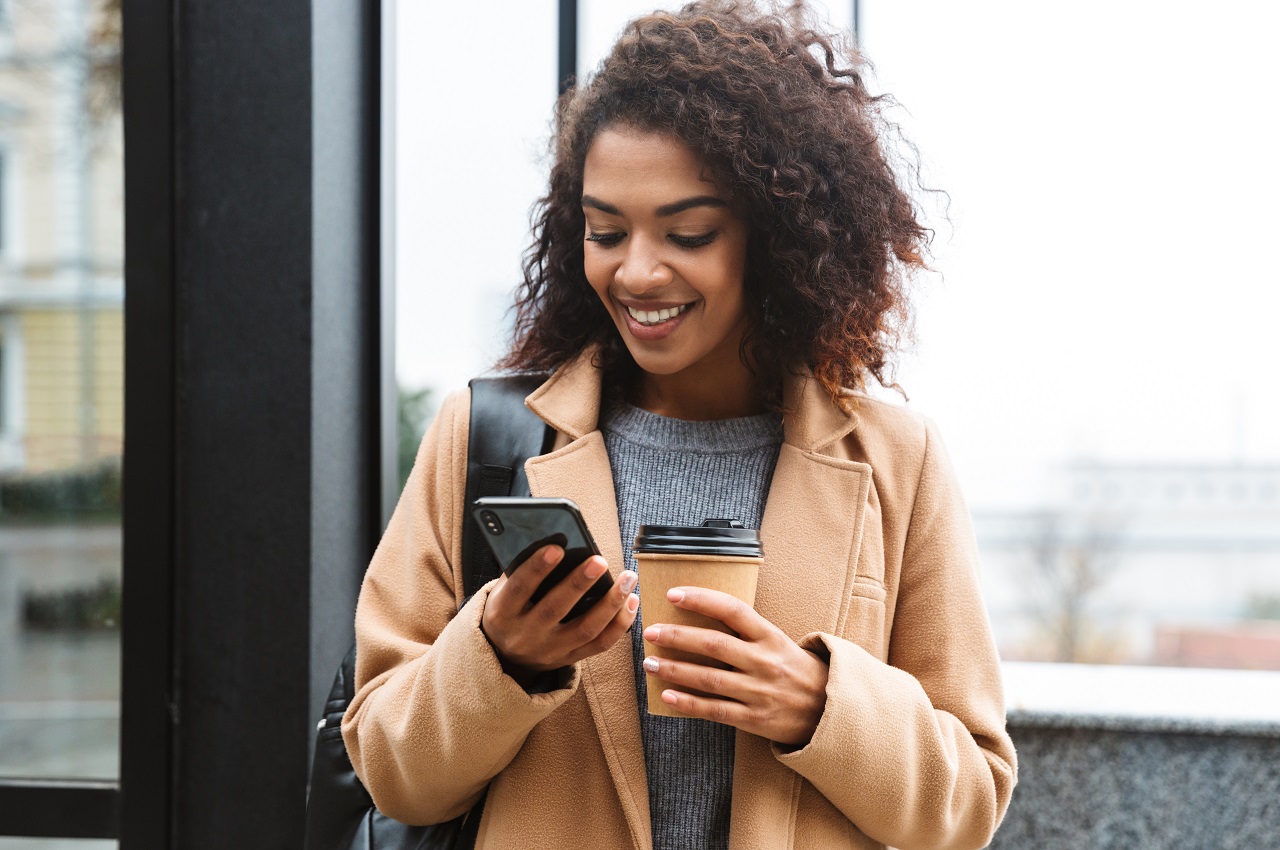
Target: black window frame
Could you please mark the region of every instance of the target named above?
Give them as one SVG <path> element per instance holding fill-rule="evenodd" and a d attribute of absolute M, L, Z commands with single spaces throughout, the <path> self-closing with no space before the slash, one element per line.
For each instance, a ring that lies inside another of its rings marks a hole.
<path fill-rule="evenodd" d="M 310 740 L 334 668 L 351 641 L 351 617 L 361 575 L 394 499 L 395 428 L 390 209 L 393 185 L 380 134 L 393 89 L 384 45 L 393 35 L 393 0 L 361 5 L 329 0 L 290 4 L 269 0 L 123 0 L 122 76 L 125 146 L 125 484 L 123 527 L 121 772 L 118 780 L 0 778 L 0 836 L 119 839 L 121 849 L 300 845 Z M 577 69 L 577 1 L 560 0 L 557 82 L 567 89 Z"/>
<path fill-rule="evenodd" d="M 254 0 L 124 0 L 122 53 L 125 148 L 125 475 L 120 778 L 100 781 L 0 778 L 0 836 L 119 839 L 122 848 L 300 845 L 310 739 L 330 676 L 351 641 L 351 615 L 362 569 L 383 525 L 382 470 L 394 453 L 394 421 L 380 404 L 391 348 L 379 247 L 380 5 L 320 0 L 307 4 Z"/>

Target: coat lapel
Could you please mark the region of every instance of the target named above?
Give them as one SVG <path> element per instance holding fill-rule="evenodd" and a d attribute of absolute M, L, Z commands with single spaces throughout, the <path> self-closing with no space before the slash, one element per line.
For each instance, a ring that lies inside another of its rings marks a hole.
<path fill-rule="evenodd" d="M 785 389 L 785 439 L 771 483 L 761 533 L 765 556 L 757 591 L 756 610 L 795 640 L 813 632 L 838 633 L 856 571 L 872 471 L 868 465 L 827 455 L 823 451 L 856 427 L 857 418 L 838 409 L 815 381 L 805 376 L 792 378 Z M 770 741 L 739 731 L 736 736 L 730 846 L 738 848 L 792 847 L 802 778 L 775 759 Z"/>
<path fill-rule="evenodd" d="M 784 396 L 785 438 L 771 484 L 761 532 L 765 556 L 757 591 L 756 610 L 796 640 L 812 632 L 838 633 L 852 591 L 873 475 L 868 464 L 831 456 L 826 450 L 856 428 L 857 417 L 837 409 L 814 379 L 801 375 L 789 380 Z M 601 378 L 588 353 L 563 368 L 526 400 L 529 407 L 561 434 L 554 452 L 529 460 L 526 466 L 532 494 L 568 497 L 578 503 L 615 577 L 623 562 L 615 492 L 608 458 L 598 426 Z M 583 662 L 583 687 L 636 847 L 649 848 L 652 844 L 646 774 L 635 697 L 634 669 L 630 641 L 622 638 L 607 651 Z M 790 846 L 801 783 L 801 777 L 774 759 L 769 741 L 739 731 L 736 742 L 730 845 L 737 848 Z"/>
<path fill-rule="evenodd" d="M 755 608 L 795 640 L 816 630 L 836 634 L 855 573 L 872 476 L 868 464 L 830 456 L 825 450 L 856 426 L 856 417 L 838 410 L 812 379 L 796 378 L 788 385 L 786 435 L 770 487 L 761 533 L 765 554 Z"/>
<path fill-rule="evenodd" d="M 871 474 L 867 464 L 831 458 L 786 443 L 782 447 L 769 494 L 761 532 L 765 555 L 757 591 L 755 610 L 796 640 L 812 632 L 838 633 L 856 568 Z M 800 776 L 776 760 L 768 740 L 739 731 L 736 736 L 730 846 L 737 848 L 770 848 L 791 846 L 781 840 L 779 830 L 784 824 L 788 842 L 792 838 L 801 784 Z"/>
<path fill-rule="evenodd" d="M 577 503 L 615 579 L 624 562 L 613 478 L 603 438 L 597 427 L 600 392 L 599 372 L 593 368 L 584 368 L 582 359 L 564 368 L 526 400 L 529 407 L 562 434 L 554 452 L 528 460 L 526 470 L 533 495 L 566 497 Z M 624 635 L 609 649 L 582 662 L 582 686 L 592 714 L 606 760 L 637 850 L 648 850 L 652 844 L 647 780 L 635 693 L 635 680 L 630 638 Z"/>

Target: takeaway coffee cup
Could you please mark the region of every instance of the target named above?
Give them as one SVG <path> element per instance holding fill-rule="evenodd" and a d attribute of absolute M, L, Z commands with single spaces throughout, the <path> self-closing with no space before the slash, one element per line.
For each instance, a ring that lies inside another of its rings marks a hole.
<path fill-rule="evenodd" d="M 634 547 L 639 580 L 643 626 L 660 623 L 696 626 L 731 633 L 730 629 L 718 620 L 678 608 L 668 601 L 666 594 L 671 587 L 694 586 L 719 590 L 734 596 L 750 605 L 754 605 L 756 586 L 763 555 L 758 530 L 744 528 L 737 521 L 710 519 L 700 527 L 641 525 Z M 646 672 L 648 710 L 650 714 L 678 717 L 686 716 L 661 701 L 661 691 L 670 685 Z M 701 655 L 658 647 L 646 640 L 643 645 L 646 655 L 721 667 L 725 665 Z"/>

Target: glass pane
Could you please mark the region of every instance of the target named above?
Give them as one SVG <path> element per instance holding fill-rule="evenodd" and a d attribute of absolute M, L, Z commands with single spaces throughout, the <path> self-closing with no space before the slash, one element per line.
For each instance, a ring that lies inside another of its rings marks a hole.
<path fill-rule="evenodd" d="M 657 10 L 676 11 L 685 5 L 685 0 L 579 0 L 579 39 L 578 64 L 582 72 L 589 72 L 605 57 L 627 23 L 633 19 Z M 807 0 L 806 7 L 815 18 L 829 28 L 844 33 L 851 33 L 854 0 Z"/>
<path fill-rule="evenodd" d="M 120 517 L 123 408 L 122 151 L 119 87 L 119 0 L 0 0 L 0 776 L 110 778 L 118 777 L 121 549 Z M 62 842 L 14 843 L 6 839 L 0 847 L 62 847 Z M 106 846 L 101 842 L 73 842 L 76 848 Z"/>
<path fill-rule="evenodd" d="M 917 349 L 899 374 L 912 404 L 940 422 L 975 515 L 992 618 L 1004 657 L 1023 660 L 1280 669 L 1280 393 L 1274 374 L 1280 347 L 1273 325 L 1280 301 L 1267 251 L 1280 227 L 1279 125 L 1272 119 L 1276 65 L 1272 37 L 1280 12 L 1270 4 L 1234 3 L 1185 7 L 1154 2 L 1089 0 L 1069 7 L 984 0 L 968 3 L 863 1 L 864 42 L 878 70 L 878 84 L 906 106 L 894 113 L 923 152 L 925 181 L 950 191 L 949 222 L 926 195 L 938 232 L 935 264 L 946 279 L 924 280 Z"/>
<path fill-rule="evenodd" d="M 466 39 L 438 39 L 432 33 L 472 31 L 476 22 L 475 9 L 464 4 L 397 2 L 396 135 L 396 182 L 397 377 L 413 393 L 429 387 L 436 393 L 462 386 L 496 359 L 504 337 L 505 311 L 520 274 L 520 256 L 528 241 L 528 209 L 544 188 L 543 154 L 556 93 L 557 3 L 552 0 L 503 4 L 500 14 L 485 15 L 485 54 L 503 61 L 477 61 L 475 44 Z M 468 69 L 466 84 L 453 83 L 460 67 Z M 432 38 L 433 50 L 421 50 L 422 39 Z"/>

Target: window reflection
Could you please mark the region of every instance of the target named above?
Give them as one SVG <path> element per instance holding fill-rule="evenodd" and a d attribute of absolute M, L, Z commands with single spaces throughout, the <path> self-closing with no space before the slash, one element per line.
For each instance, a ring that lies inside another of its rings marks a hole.
<path fill-rule="evenodd" d="M 9 0 L 0 3 L 0 775 L 38 777 L 113 777 L 118 775 L 119 659 L 123 402 L 122 156 L 119 86 L 119 0 Z M 67 847 L 114 846 L 113 842 L 65 842 Z M 21 845 L 41 848 L 64 845 L 43 841 Z M 0 848 L 19 847 L 6 838 Z"/>
<path fill-rule="evenodd" d="M 927 0 L 907 4 L 863 0 L 864 39 L 883 86 L 907 106 L 892 113 L 923 151 L 926 180 L 952 192 L 948 221 L 938 218 L 937 266 L 946 277 L 921 287 L 920 348 L 905 361 L 900 380 L 920 410 L 940 421 L 973 510 L 992 622 L 1005 659 L 1280 670 L 1280 412 L 1274 372 L 1280 344 L 1271 327 L 1280 301 L 1257 257 L 1222 245 L 1269 245 L 1280 223 L 1274 199 L 1280 184 L 1272 153 L 1280 144 L 1267 83 L 1276 69 L 1270 38 L 1280 12 L 1264 3 L 1205 6 L 1194 17 L 1146 0 L 1077 3 L 1064 19 L 1052 7 L 988 0 L 958 4 Z M 1186 67 L 1185 48 L 1198 50 L 1185 86 L 1168 86 L 1159 69 Z M 1242 166 L 1238 174 L 1219 168 L 1201 153 L 1222 144 Z"/>

